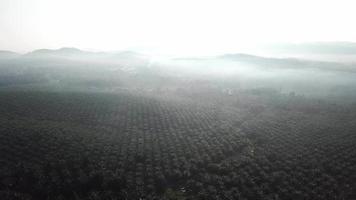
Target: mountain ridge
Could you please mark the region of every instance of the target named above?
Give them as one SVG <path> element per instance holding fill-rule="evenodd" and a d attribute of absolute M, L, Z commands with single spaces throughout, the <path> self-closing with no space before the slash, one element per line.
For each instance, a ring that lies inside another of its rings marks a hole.
<path fill-rule="evenodd" d="M 21 55 L 15 52 L 3 50 L 0 50 L 0 58 L 4 59 L 8 59 L 15 58 Z"/>

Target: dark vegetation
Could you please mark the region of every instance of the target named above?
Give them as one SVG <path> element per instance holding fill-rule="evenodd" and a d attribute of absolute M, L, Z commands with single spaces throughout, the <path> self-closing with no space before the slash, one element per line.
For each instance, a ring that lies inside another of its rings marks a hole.
<path fill-rule="evenodd" d="M 149 57 L 131 52 L 109 53 L 84 52 L 70 47 L 57 50 L 40 50 L 24 55 L 5 52 L 0 60 L 0 200 L 97 199 L 148 199 L 175 200 L 201 199 L 292 200 L 325 200 L 332 199 L 349 200 L 356 199 L 356 77 L 353 64 L 342 64 L 266 58 L 239 54 L 233 54 L 211 59 L 180 59 L 154 63 Z"/>
<path fill-rule="evenodd" d="M 284 95 L 266 90 L 241 91 L 235 95 L 224 95 L 214 91 L 197 94 L 185 89 L 170 93 L 124 92 L 108 93 L 28 91 L 4 90 L 0 92 L 0 199 L 186 199 L 356 199 L 356 105 L 337 105 L 318 100 L 307 99 L 293 94 Z"/>

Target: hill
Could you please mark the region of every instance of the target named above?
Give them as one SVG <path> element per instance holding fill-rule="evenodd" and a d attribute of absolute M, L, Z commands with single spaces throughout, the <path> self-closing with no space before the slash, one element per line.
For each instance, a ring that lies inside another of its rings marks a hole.
<path fill-rule="evenodd" d="M 10 59 L 15 58 L 21 55 L 14 52 L 1 50 L 0 51 L 0 59 Z"/>

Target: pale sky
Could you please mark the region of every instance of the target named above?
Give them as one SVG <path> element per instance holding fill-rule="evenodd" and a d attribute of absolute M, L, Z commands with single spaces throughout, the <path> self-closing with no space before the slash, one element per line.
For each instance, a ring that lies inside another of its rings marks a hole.
<path fill-rule="evenodd" d="M 49 48 L 72 47 L 105 51 L 140 48 L 144 49 L 152 47 L 163 51 L 179 53 L 184 52 L 192 53 L 231 52 L 239 51 L 249 46 L 260 44 L 279 42 L 341 41 L 351 41 L 356 42 L 356 28 L 355 24 L 356 16 L 356 1 L 336 0 L 216 0 L 57 0 L 0 0 L 0 49 L 21 52 L 25 52 L 40 48 Z"/>

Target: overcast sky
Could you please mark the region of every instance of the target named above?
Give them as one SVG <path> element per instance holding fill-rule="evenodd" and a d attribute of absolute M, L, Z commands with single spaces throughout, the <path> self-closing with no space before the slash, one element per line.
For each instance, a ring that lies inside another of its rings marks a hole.
<path fill-rule="evenodd" d="M 57 48 L 65 46 L 104 51 L 112 50 L 152 48 L 175 53 L 185 52 L 192 53 L 230 52 L 241 51 L 247 46 L 253 46 L 257 44 L 280 42 L 337 41 L 356 41 L 355 11 L 356 2 L 343 0 L 250 0 L 157 0 L 35 0 L 0 0 L 0 49 L 24 52 L 39 48 Z"/>

